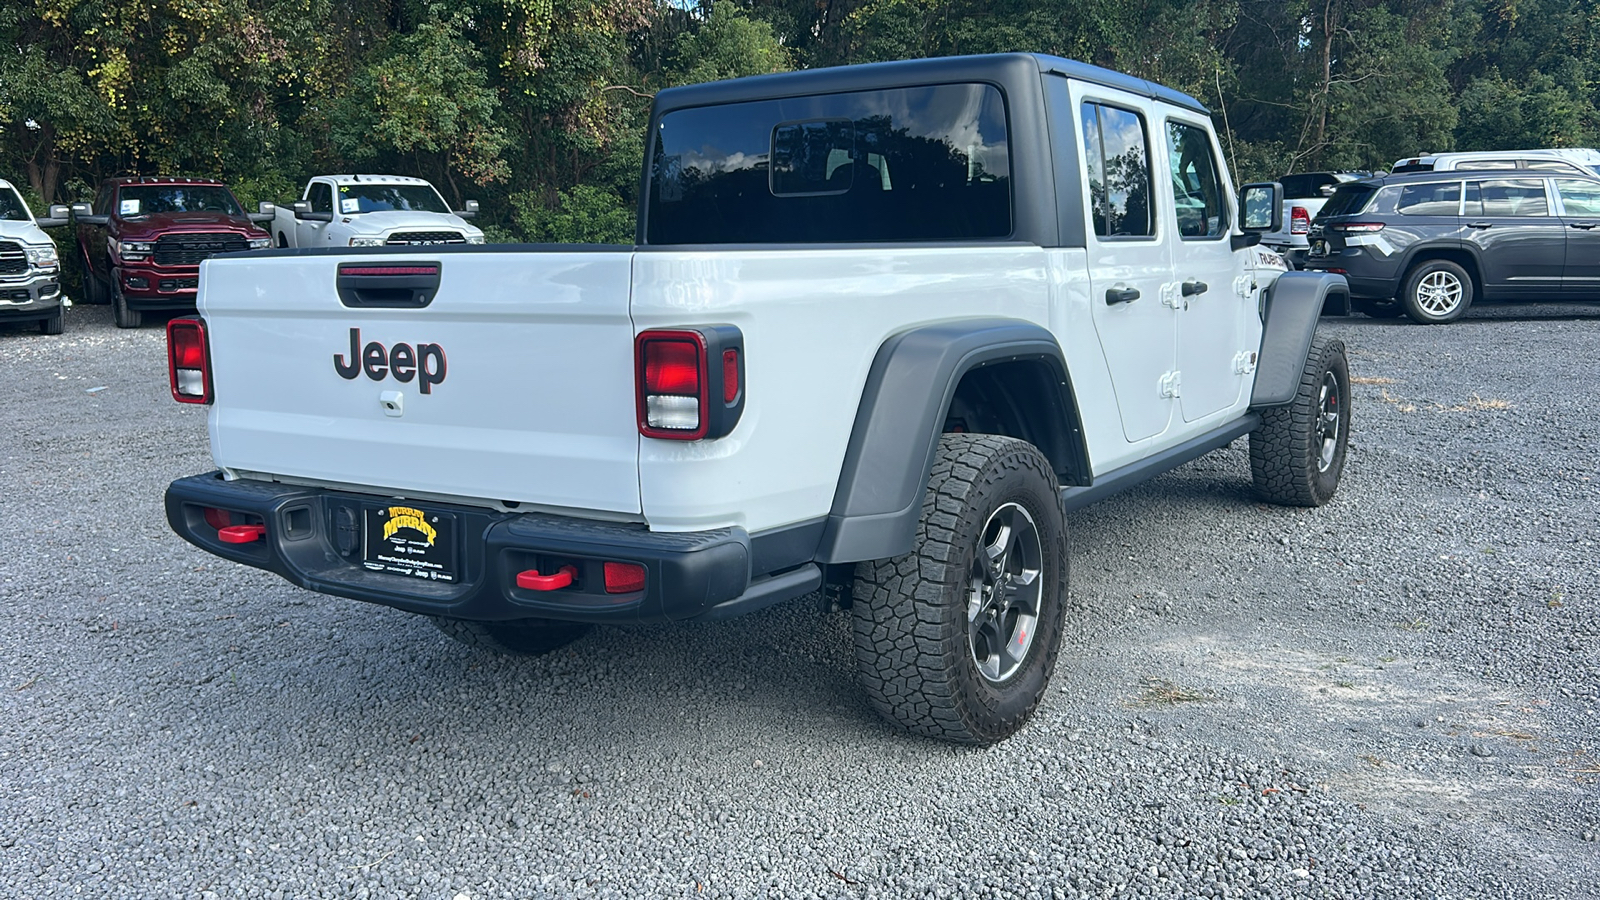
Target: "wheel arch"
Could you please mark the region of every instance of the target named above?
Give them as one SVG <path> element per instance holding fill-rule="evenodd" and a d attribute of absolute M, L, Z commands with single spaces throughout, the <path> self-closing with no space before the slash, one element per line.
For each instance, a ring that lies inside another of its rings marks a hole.
<path fill-rule="evenodd" d="M 1400 269 L 1401 275 L 1395 297 L 1399 301 L 1412 272 L 1416 266 L 1434 260 L 1446 260 L 1461 266 L 1468 274 L 1471 280 L 1475 298 L 1483 298 L 1484 286 L 1480 257 L 1476 249 L 1469 249 L 1468 245 L 1448 246 L 1433 244 L 1414 249 L 1404 260 Z"/>
<path fill-rule="evenodd" d="M 1271 286 L 1265 302 L 1264 325 L 1250 405 L 1253 410 L 1289 404 L 1296 395 L 1305 361 L 1312 345 L 1320 315 L 1334 293 L 1349 294 L 1348 283 L 1342 275 L 1314 271 L 1284 272 Z"/>
<path fill-rule="evenodd" d="M 864 386 L 831 509 L 816 556 L 819 562 L 842 563 L 899 556 L 912 549 L 923 497 L 941 434 L 975 408 L 985 409 L 982 427 L 998 427 L 1003 434 L 1028 440 L 1038 446 L 1064 484 L 1088 484 L 1091 477 L 1087 447 L 1066 361 L 1058 342 L 1044 326 L 1022 320 L 987 318 L 950 321 L 917 327 L 889 337 L 878 349 Z"/>

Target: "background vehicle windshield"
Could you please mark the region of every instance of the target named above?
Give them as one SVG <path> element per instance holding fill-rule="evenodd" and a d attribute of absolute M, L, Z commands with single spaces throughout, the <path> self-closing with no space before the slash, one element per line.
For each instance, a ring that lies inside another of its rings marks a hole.
<path fill-rule="evenodd" d="M 0 220 L 15 221 L 32 221 L 27 209 L 20 197 L 13 188 L 0 188 Z"/>
<path fill-rule="evenodd" d="M 226 188 L 216 185 L 124 185 L 119 191 L 116 212 L 119 216 L 128 217 L 167 213 L 215 212 L 231 216 L 242 216 L 243 212 L 231 193 Z"/>
<path fill-rule="evenodd" d="M 437 192 L 430 186 L 410 184 L 351 184 L 338 186 L 339 202 L 337 213 L 348 214 L 389 211 L 412 211 L 438 213 L 450 213 L 449 209 Z"/>
<path fill-rule="evenodd" d="M 1324 186 L 1340 184 L 1340 180 L 1335 175 L 1324 173 L 1305 173 L 1307 174 L 1286 175 L 1279 180 L 1283 187 L 1285 199 L 1322 199 L 1327 196 L 1322 191 Z"/>

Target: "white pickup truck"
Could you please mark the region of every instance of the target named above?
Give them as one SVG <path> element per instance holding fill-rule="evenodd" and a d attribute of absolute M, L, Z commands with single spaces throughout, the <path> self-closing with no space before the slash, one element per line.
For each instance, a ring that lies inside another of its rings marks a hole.
<path fill-rule="evenodd" d="M 278 248 L 335 248 L 393 246 L 424 246 L 484 243 L 484 233 L 464 220 L 477 215 L 477 201 L 466 201 L 464 210 L 452 211 L 434 187 L 424 179 L 403 176 L 354 174 L 313 176 L 303 191 L 302 199 L 285 208 L 263 202 L 261 212 L 275 214 L 270 228 Z"/>
<path fill-rule="evenodd" d="M 997 741 L 1021 726 L 1042 698 L 1061 644 L 1067 605 L 1068 511 L 1248 436 L 1256 494 L 1274 502 L 1314 506 L 1333 498 L 1344 465 L 1351 390 L 1343 346 L 1313 333 L 1327 294 L 1348 290 L 1339 275 L 1285 272 L 1281 258 L 1254 246 L 1280 210 L 1277 184 L 1251 185 L 1236 199 L 1206 110 L 1191 97 L 1115 72 L 1047 56 L 1012 54 L 832 68 L 663 90 L 653 107 L 635 246 L 389 247 L 364 251 L 272 251 L 206 261 L 197 318 L 174 320 L 169 337 L 173 397 L 207 405 L 216 471 L 174 481 L 165 499 L 172 528 L 214 555 L 276 572 L 302 587 L 424 614 L 465 642 L 524 654 L 554 649 L 598 624 L 720 619 L 819 591 L 852 609 L 860 682 L 879 711 L 914 732 L 971 744 Z"/>
<path fill-rule="evenodd" d="M 52 205 L 46 218 L 37 218 L 15 188 L 8 181 L 0 180 L 0 324 L 35 321 L 43 334 L 58 335 L 64 331 L 64 307 L 71 305 L 62 292 L 60 276 L 60 259 L 54 240 L 42 229 L 69 224 L 67 206 Z"/>

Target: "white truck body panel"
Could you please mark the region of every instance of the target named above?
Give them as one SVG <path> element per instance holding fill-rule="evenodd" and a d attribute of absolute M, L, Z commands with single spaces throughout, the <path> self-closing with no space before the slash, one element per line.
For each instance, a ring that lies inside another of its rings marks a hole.
<path fill-rule="evenodd" d="M 633 398 L 632 328 L 628 312 L 630 252 L 455 255 L 441 260 L 442 288 L 424 309 L 353 309 L 342 306 L 334 288 L 339 257 L 211 259 L 202 265 L 199 308 L 208 323 L 219 402 L 211 407 L 210 430 L 215 462 L 226 469 L 388 492 L 455 496 L 477 502 L 511 501 L 555 509 L 583 509 L 590 515 L 638 517 L 637 436 Z M 333 358 L 350 354 L 350 328 L 360 328 L 360 342 L 438 344 L 447 360 L 445 379 L 424 396 L 417 381 L 338 376 Z M 403 415 L 391 416 L 380 401 L 388 390 L 402 393 Z M 417 256 L 364 255 L 363 262 L 417 262 Z"/>
<path fill-rule="evenodd" d="M 739 524 L 751 532 L 825 516 L 831 507 L 860 397 L 878 347 L 891 335 L 920 324 L 976 316 L 1008 317 L 1048 325 L 1050 296 L 1046 255 L 1039 247 L 1000 246 L 834 249 L 783 249 L 640 252 L 636 257 L 632 312 L 637 330 L 707 322 L 734 324 L 745 334 L 748 404 L 735 432 L 714 442 L 641 441 L 639 482 L 646 517 L 654 530 L 685 531 Z"/>

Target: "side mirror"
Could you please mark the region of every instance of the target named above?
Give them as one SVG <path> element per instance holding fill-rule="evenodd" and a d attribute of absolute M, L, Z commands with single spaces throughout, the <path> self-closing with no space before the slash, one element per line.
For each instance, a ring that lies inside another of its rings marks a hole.
<path fill-rule="evenodd" d="M 50 206 L 46 217 L 36 219 L 36 223 L 41 227 L 57 227 L 69 224 L 71 212 L 68 206 L 57 204 Z"/>
<path fill-rule="evenodd" d="M 454 213 L 459 217 L 465 219 L 469 219 L 474 217 L 478 214 L 480 207 L 479 201 L 473 200 L 466 200 L 464 203 L 464 209 Z"/>
<path fill-rule="evenodd" d="M 252 214 L 248 214 L 247 218 L 252 222 L 258 224 L 264 224 L 272 222 L 276 217 L 276 205 L 268 201 L 261 201 L 258 205 L 258 213 Z"/>
<path fill-rule="evenodd" d="M 71 217 L 80 225 L 103 226 L 109 223 L 109 215 L 93 215 L 90 204 L 81 202 L 72 204 L 70 208 Z"/>
<path fill-rule="evenodd" d="M 1245 184 L 1240 193 L 1241 217 L 1241 231 L 1248 233 L 1278 232 L 1283 226 L 1282 204 L 1283 188 L 1279 182 Z"/>
<path fill-rule="evenodd" d="M 308 221 L 332 222 L 334 217 L 331 212 L 316 212 L 312 211 L 310 202 L 306 200 L 298 200 L 291 205 L 297 219 Z"/>

